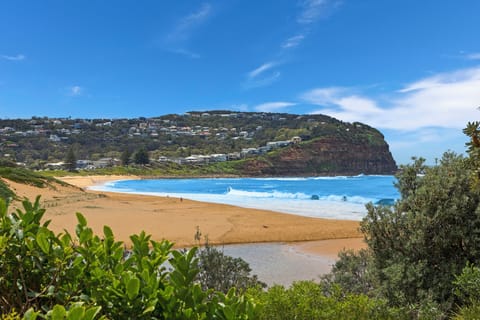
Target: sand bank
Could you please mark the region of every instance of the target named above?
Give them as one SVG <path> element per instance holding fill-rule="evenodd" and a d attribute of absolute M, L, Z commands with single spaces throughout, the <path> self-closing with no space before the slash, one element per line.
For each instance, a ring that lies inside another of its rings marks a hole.
<path fill-rule="evenodd" d="M 362 246 L 358 221 L 334 220 L 303 217 L 264 210 L 248 209 L 228 205 L 207 203 L 169 197 L 162 197 L 89 191 L 84 189 L 89 186 L 115 180 L 139 178 L 134 176 L 98 176 L 78 177 L 61 177 L 60 179 L 76 187 L 55 186 L 54 188 L 38 188 L 11 183 L 18 195 L 32 199 L 41 194 L 42 203 L 47 209 L 46 218 L 52 220 L 50 227 L 59 233 L 66 229 L 73 233 L 76 223 L 76 211 L 85 215 L 90 225 L 97 234 L 101 234 L 104 225 L 109 225 L 113 230 L 117 239 L 129 243 L 129 236 L 142 231 L 152 235 L 152 239 L 157 240 L 167 239 L 174 242 L 177 248 L 195 245 L 194 235 L 198 225 L 203 235 L 207 235 L 211 244 L 223 244 L 265 242 L 293 242 L 332 239 L 344 239 L 335 247 L 332 243 L 318 246 L 305 244 L 300 245 L 308 252 L 319 254 L 325 253 L 330 254 L 339 248 L 357 248 Z"/>

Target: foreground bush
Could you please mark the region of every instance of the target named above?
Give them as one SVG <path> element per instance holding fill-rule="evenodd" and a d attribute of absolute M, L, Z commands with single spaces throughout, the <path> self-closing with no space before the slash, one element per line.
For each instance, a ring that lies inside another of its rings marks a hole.
<path fill-rule="evenodd" d="M 8 206 L 0 199 L 0 312 L 5 315 L 17 312 L 29 319 L 34 319 L 39 315 L 48 319 L 96 319 L 106 317 L 112 319 L 252 319 L 258 310 L 252 300 L 237 294 L 233 288 L 226 294 L 210 290 L 203 290 L 195 280 L 198 272 L 195 248 L 183 253 L 172 250 L 172 243 L 166 241 L 156 242 L 143 232 L 130 238 L 134 245 L 127 256 L 122 242 L 116 241 L 110 228 L 105 226 L 102 237 L 95 235 L 81 214 L 77 213 L 78 223 L 74 236 L 68 233 L 56 235 L 48 228 L 49 221 L 41 222 L 45 211 L 40 206 L 38 197 L 33 204 L 26 199 L 23 204 L 24 209 L 8 215 Z M 168 260 L 171 270 L 164 267 Z"/>
<path fill-rule="evenodd" d="M 338 288 L 334 288 L 330 291 L 325 291 L 323 286 L 310 281 L 295 282 L 289 289 L 279 285 L 271 287 L 268 291 L 264 291 L 257 289 L 252 289 L 247 292 L 255 298 L 262 307 L 259 314 L 259 319 L 276 319 L 280 320 L 287 319 L 385 319 L 404 319 L 404 315 L 401 314 L 399 309 L 391 308 L 387 306 L 386 301 L 370 298 L 365 295 L 345 294 Z"/>

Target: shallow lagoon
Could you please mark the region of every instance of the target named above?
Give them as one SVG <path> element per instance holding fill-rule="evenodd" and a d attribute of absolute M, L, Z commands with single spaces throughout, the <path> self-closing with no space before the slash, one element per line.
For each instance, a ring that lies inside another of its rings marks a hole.
<path fill-rule="evenodd" d="M 260 280 L 266 283 L 270 286 L 274 284 L 279 284 L 287 286 L 295 281 L 304 280 L 313 280 L 318 281 L 320 276 L 327 273 L 331 270 L 331 266 L 335 263 L 335 258 L 327 255 L 323 256 L 302 252 L 295 244 L 275 243 L 259 243 L 255 244 L 249 244 L 227 245 L 219 248 L 227 255 L 234 257 L 239 257 L 248 262 L 252 270 L 252 274 L 256 274 Z"/>

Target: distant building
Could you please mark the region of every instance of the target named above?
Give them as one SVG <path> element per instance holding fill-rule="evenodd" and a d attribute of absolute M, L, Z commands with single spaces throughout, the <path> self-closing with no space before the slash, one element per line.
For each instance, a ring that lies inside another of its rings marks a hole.
<path fill-rule="evenodd" d="M 301 142 L 302 140 L 303 139 L 299 136 L 294 136 L 291 140 L 291 141 L 293 144 L 297 144 Z"/>
<path fill-rule="evenodd" d="M 51 136 L 50 134 L 49 140 L 53 142 L 60 142 L 61 140 L 61 138 L 56 135 L 52 134 Z"/>

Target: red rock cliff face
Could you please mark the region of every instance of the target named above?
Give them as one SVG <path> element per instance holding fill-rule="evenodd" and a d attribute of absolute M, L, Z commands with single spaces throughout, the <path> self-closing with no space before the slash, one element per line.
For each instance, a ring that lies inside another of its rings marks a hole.
<path fill-rule="evenodd" d="M 257 159 L 248 160 L 245 164 L 244 170 L 251 175 L 296 176 L 343 175 L 374 174 L 393 174 L 397 169 L 396 164 L 389 150 L 388 144 L 383 140 L 383 136 L 378 136 L 373 139 L 358 138 L 335 136 L 327 136 L 308 142 L 278 150 L 264 157 Z"/>

